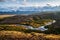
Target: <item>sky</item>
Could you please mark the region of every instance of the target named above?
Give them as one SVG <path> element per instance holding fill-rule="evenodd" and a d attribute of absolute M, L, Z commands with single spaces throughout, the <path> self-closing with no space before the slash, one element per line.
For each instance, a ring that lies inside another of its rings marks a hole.
<path fill-rule="evenodd" d="M 0 0 L 0 6 L 19 6 L 17 7 L 22 6 L 24 7 L 29 6 L 33 6 L 38 7 L 38 6 L 42 7 L 47 5 L 54 6 L 59 6 L 60 4 L 60 0 Z"/>

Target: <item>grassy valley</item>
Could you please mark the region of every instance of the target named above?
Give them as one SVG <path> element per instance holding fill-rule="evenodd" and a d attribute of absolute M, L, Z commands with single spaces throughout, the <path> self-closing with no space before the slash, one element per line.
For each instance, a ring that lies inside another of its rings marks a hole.
<path fill-rule="evenodd" d="M 0 21 L 0 39 L 3 40 L 60 40 L 60 12 L 44 12 L 35 14 L 27 15 L 21 15 L 7 16 L 5 18 L 5 15 L 2 16 L 1 14 L 0 18 L 1 16 Z M 46 26 L 44 27 L 49 29 L 45 31 L 38 30 L 34 30 L 28 29 L 24 26 L 32 26 L 33 28 L 37 28 L 41 26 Z M 47 26 L 45 25 L 51 22 L 52 23 L 54 19 L 56 22 L 52 24 L 51 25 L 47 25 Z"/>

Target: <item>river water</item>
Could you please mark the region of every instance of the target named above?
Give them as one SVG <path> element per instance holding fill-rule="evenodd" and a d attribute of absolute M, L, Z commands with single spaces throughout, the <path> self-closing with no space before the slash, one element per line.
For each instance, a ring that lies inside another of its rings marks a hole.
<path fill-rule="evenodd" d="M 56 22 L 56 20 L 54 20 L 51 22 L 46 23 L 44 26 L 41 26 L 37 28 L 33 28 L 32 26 L 28 26 L 22 25 L 23 26 L 27 28 L 27 29 L 36 30 L 45 31 L 49 29 L 44 27 L 52 24 Z"/>
<path fill-rule="evenodd" d="M 31 26 L 22 25 L 18 24 L 12 25 L 0 25 L 1 26 L 22 26 L 26 28 L 27 29 L 36 30 L 45 31 L 49 29 L 44 27 L 50 25 L 51 25 L 57 21 L 55 20 L 51 21 L 53 22 L 44 23 L 46 24 L 43 26 L 41 26 L 37 28 L 35 28 Z"/>

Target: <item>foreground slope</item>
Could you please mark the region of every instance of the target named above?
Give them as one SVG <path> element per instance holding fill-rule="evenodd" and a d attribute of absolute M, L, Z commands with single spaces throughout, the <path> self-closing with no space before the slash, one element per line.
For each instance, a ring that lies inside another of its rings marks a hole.
<path fill-rule="evenodd" d="M 60 40 L 60 35 L 49 34 L 47 35 L 48 34 L 38 33 L 33 33 L 35 32 L 27 33 L 14 31 L 0 31 L 0 40 Z"/>

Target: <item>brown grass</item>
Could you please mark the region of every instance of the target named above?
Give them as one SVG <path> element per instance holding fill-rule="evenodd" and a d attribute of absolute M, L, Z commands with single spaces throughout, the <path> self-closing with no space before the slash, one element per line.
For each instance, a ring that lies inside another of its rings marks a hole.
<path fill-rule="evenodd" d="M 39 33 L 31 32 L 33 33 L 27 33 L 15 31 L 0 31 L 0 40 L 60 40 L 60 35 L 47 34 Z"/>
<path fill-rule="evenodd" d="M 0 18 L 11 17 L 16 15 L 0 15 Z"/>

